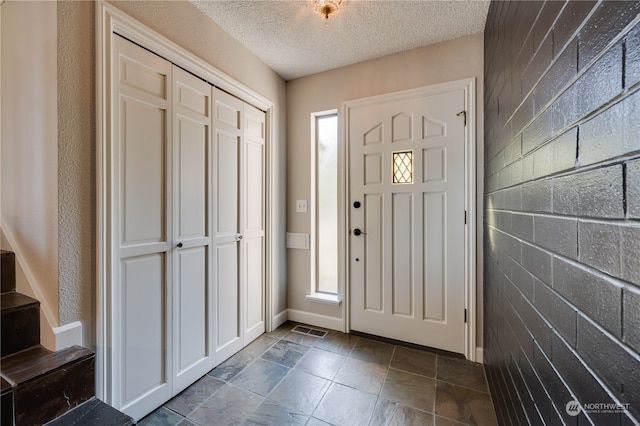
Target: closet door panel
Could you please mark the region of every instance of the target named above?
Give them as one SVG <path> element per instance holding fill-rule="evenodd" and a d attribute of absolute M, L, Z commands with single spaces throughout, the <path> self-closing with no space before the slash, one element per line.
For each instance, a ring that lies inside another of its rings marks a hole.
<path fill-rule="evenodd" d="M 175 395 L 213 368 L 212 315 L 214 308 L 212 290 L 212 260 L 210 255 L 212 246 L 212 222 L 210 218 L 212 205 L 211 164 L 212 145 L 211 138 L 211 109 L 212 87 L 207 83 L 179 68 L 173 66 L 173 152 L 174 200 L 173 204 L 175 267 L 173 286 L 174 373 L 176 377 L 173 390 Z"/>
<path fill-rule="evenodd" d="M 244 326 L 244 344 L 246 345 L 265 331 L 265 226 L 265 166 L 265 113 L 245 103 L 244 108 L 243 147 L 243 163 L 245 180 L 242 189 L 243 220 L 244 262 L 245 269 L 244 280 L 246 311 Z"/>
<path fill-rule="evenodd" d="M 122 95 L 121 102 L 121 130 L 120 139 L 121 191 L 122 225 L 121 229 L 123 246 L 129 246 L 162 241 L 166 240 L 164 211 L 166 199 L 165 190 L 165 148 L 166 140 L 164 132 L 166 111 L 157 105 L 150 105 Z M 145 123 L 144 127 L 137 123 Z"/>
<path fill-rule="evenodd" d="M 214 212 L 215 234 L 215 251 L 214 262 L 216 273 L 214 298 L 215 304 L 216 320 L 214 324 L 215 344 L 214 357 L 216 365 L 243 348 L 243 337 L 241 324 L 244 307 L 244 292 L 241 285 L 243 272 L 241 268 L 242 250 L 241 242 L 242 238 L 240 216 L 243 207 L 240 200 L 241 178 L 242 139 L 241 122 L 243 103 L 238 99 L 218 89 L 214 89 L 213 103 L 214 125 L 214 189 L 216 202 Z"/>
<path fill-rule="evenodd" d="M 112 356 L 110 368 L 111 393 L 109 403 L 135 418 L 140 418 L 171 397 L 173 384 L 172 321 L 171 317 L 173 268 L 171 244 L 171 171 L 169 167 L 171 159 L 171 64 L 155 55 L 119 37 L 113 39 L 111 84 L 113 90 L 111 100 L 113 123 L 112 135 L 113 139 L 109 154 L 111 159 L 112 219 L 113 279 L 110 290 L 112 303 L 110 312 Z"/>

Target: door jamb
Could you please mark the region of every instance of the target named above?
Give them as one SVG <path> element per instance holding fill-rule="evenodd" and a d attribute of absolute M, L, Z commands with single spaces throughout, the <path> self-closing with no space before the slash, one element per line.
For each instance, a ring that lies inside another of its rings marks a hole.
<path fill-rule="evenodd" d="M 464 107 L 466 112 L 465 141 L 465 150 L 464 203 L 467 214 L 467 220 L 464 232 L 464 240 L 465 246 L 464 253 L 465 277 L 464 306 L 467 312 L 467 321 L 464 327 L 464 355 L 468 360 L 476 361 L 477 355 L 476 345 L 477 335 L 477 291 L 476 274 L 477 266 L 476 251 L 477 237 L 476 230 L 477 226 L 476 219 L 477 210 L 476 195 L 477 166 L 476 131 L 476 78 L 469 78 L 460 80 L 449 82 L 343 102 L 340 109 L 341 124 L 340 133 L 342 154 L 345 159 L 344 165 L 345 175 L 343 191 L 344 195 L 343 203 L 345 207 L 342 214 L 345 219 L 347 231 L 351 229 L 349 209 L 350 196 L 348 183 L 350 179 L 349 119 L 351 108 L 364 105 L 370 105 L 422 95 L 434 95 L 459 90 L 464 90 Z M 345 261 L 343 276 L 345 282 L 343 312 L 345 332 L 349 332 L 351 328 L 350 319 L 351 314 L 350 299 L 350 261 Z M 350 257 L 350 240 L 348 232 L 343 232 L 343 242 L 348 258 Z"/>
<path fill-rule="evenodd" d="M 276 184 L 278 180 L 275 168 L 275 104 L 271 101 L 181 47 L 103 0 L 98 0 L 96 4 L 96 284 L 96 396 L 109 404 L 111 396 L 109 362 L 112 357 L 110 340 L 111 326 L 109 320 L 112 308 L 110 296 L 111 268 L 111 240 L 109 188 L 111 175 L 108 152 L 111 138 L 110 81 L 104 79 L 110 75 L 112 38 L 118 34 L 143 47 L 250 104 L 266 112 L 266 156 L 265 160 L 266 186 L 265 202 L 266 245 L 265 262 L 266 266 L 265 281 L 265 327 L 268 332 L 279 325 L 276 319 L 277 293 L 273 287 L 277 285 L 275 253 L 279 253 L 276 235 L 277 215 Z"/>

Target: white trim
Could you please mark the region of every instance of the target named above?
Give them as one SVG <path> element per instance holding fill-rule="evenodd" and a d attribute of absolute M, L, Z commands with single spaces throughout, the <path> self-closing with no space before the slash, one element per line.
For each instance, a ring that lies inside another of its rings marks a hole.
<path fill-rule="evenodd" d="M 402 91 L 343 102 L 341 106 L 343 127 L 341 134 L 344 147 L 345 162 L 343 169 L 349 177 L 349 151 L 345 145 L 348 138 L 348 124 L 350 108 L 366 105 L 371 105 L 423 95 L 434 95 L 459 90 L 464 90 L 465 96 L 465 108 L 467 120 L 465 131 L 465 206 L 467 213 L 467 225 L 465 229 L 465 249 L 464 253 L 465 275 L 465 295 L 464 306 L 467 311 L 467 322 L 464 327 L 465 357 L 472 361 L 476 361 L 478 357 L 476 346 L 477 323 L 476 318 L 476 272 L 477 268 L 476 249 L 477 238 L 476 225 L 476 163 L 477 159 L 476 148 L 476 82 L 474 77 L 460 80 Z M 350 302 L 348 297 L 349 293 L 349 262 L 346 262 L 344 270 L 345 276 L 344 319 L 345 331 L 350 330 Z M 348 211 L 349 189 L 345 187 L 344 207 L 343 211 L 345 215 L 344 222 L 350 228 L 350 218 Z M 349 235 L 343 231 L 343 242 L 345 249 L 345 253 L 349 253 Z"/>
<path fill-rule="evenodd" d="M 275 258 L 279 248 L 274 233 L 277 228 L 275 189 L 277 177 L 274 165 L 275 153 L 275 104 L 271 101 L 181 47 L 103 0 L 98 0 L 96 18 L 96 131 L 97 135 L 96 162 L 97 210 L 96 214 L 97 232 L 96 263 L 97 284 L 96 379 L 96 396 L 108 403 L 111 393 L 108 382 L 111 354 L 109 314 L 111 305 L 109 284 L 112 280 L 111 274 L 110 219 L 109 181 L 107 174 L 110 169 L 107 152 L 110 136 L 111 110 L 104 108 L 111 94 L 110 82 L 104 78 L 110 68 L 111 41 L 114 34 L 119 34 L 158 55 L 252 105 L 266 112 L 267 161 L 266 204 L 266 308 L 266 330 L 271 331 L 281 318 L 281 314 L 274 315 L 277 293 L 272 286 L 277 285 Z"/>
<path fill-rule="evenodd" d="M 288 319 L 291 321 L 297 322 L 313 326 L 325 328 L 338 331 L 343 331 L 344 327 L 344 321 L 340 318 L 317 314 L 298 310 L 288 309 Z"/>
<path fill-rule="evenodd" d="M 482 363 L 483 363 L 483 348 L 481 347 L 476 347 L 475 352 L 475 362 Z"/>
<path fill-rule="evenodd" d="M 305 296 L 306 299 L 313 302 L 320 303 L 337 306 L 341 304 L 341 300 L 339 298 L 337 294 L 333 294 L 317 292 L 313 293 Z"/>
<path fill-rule="evenodd" d="M 272 331 L 276 329 L 283 324 L 288 320 L 288 310 L 286 309 L 275 315 L 273 317 L 272 329 L 267 331 Z"/>
<path fill-rule="evenodd" d="M 342 217 L 345 207 L 346 181 L 344 171 L 344 141 L 341 137 L 341 116 L 338 108 L 310 113 L 310 161 L 311 173 L 310 192 L 312 196 L 309 204 L 311 233 L 309 246 L 311 251 L 310 280 L 311 284 L 310 289 L 311 294 L 306 296 L 308 300 L 321 301 L 312 295 L 318 294 L 317 271 L 317 206 L 317 130 L 316 125 L 318 117 L 336 115 L 338 124 L 337 134 L 338 154 L 338 189 L 337 193 L 338 201 L 338 245 L 337 249 L 338 263 L 338 277 L 337 290 L 333 304 L 338 305 L 345 296 L 345 268 L 347 263 L 344 259 L 345 249 L 341 236 L 346 232 L 345 222 Z M 327 300 L 324 296 L 320 299 Z M 345 313 L 343 308 L 343 319 Z"/>
<path fill-rule="evenodd" d="M 79 320 L 65 325 L 53 328 L 55 343 L 55 350 L 57 351 L 74 345 L 81 346 L 83 345 L 82 332 L 82 324 Z"/>

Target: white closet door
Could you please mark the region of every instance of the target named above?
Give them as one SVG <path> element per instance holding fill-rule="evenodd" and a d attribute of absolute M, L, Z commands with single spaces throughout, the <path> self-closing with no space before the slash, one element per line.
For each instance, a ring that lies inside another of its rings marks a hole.
<path fill-rule="evenodd" d="M 246 292 L 246 306 L 244 328 L 244 341 L 245 345 L 265 332 L 265 197 L 265 113 L 245 103 L 244 108 L 243 142 L 244 150 L 243 163 L 245 180 L 243 198 L 245 208 L 243 210 L 243 230 L 244 276 Z"/>
<path fill-rule="evenodd" d="M 243 331 L 241 323 L 244 307 L 242 301 L 244 297 L 242 286 L 241 251 L 240 241 L 242 240 L 240 217 L 242 209 L 240 194 L 241 183 L 242 133 L 242 119 L 243 101 L 214 88 L 213 108 L 214 120 L 214 158 L 215 164 L 214 183 L 216 208 L 214 214 L 215 238 L 214 267 L 215 272 L 214 295 L 215 316 L 214 323 L 214 343 L 215 351 L 214 357 L 216 365 L 243 348 Z"/>
<path fill-rule="evenodd" d="M 168 137 L 171 133 L 171 64 L 155 55 L 119 37 L 114 37 L 111 74 L 113 127 L 111 148 L 112 234 L 113 268 L 111 278 L 111 343 L 113 348 L 110 375 L 112 405 L 134 417 L 139 418 L 167 400 L 172 393 L 172 352 L 167 350 L 167 342 L 171 342 L 170 315 L 171 310 L 172 246 L 170 239 L 171 172 L 167 167 L 170 150 Z"/>
<path fill-rule="evenodd" d="M 212 313 L 211 270 L 211 252 L 212 226 L 210 217 L 212 210 L 211 160 L 212 156 L 211 129 L 211 106 L 212 86 L 175 66 L 173 70 L 173 188 L 174 197 L 173 208 L 173 242 L 175 247 L 173 293 L 173 351 L 175 380 L 174 395 L 182 390 L 213 368 L 212 349 Z"/>

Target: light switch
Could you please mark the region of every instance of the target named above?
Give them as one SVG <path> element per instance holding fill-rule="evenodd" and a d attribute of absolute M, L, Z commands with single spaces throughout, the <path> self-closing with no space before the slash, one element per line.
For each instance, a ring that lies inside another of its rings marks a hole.
<path fill-rule="evenodd" d="M 307 200 L 296 200 L 296 212 L 301 213 L 306 213 L 307 211 Z"/>

